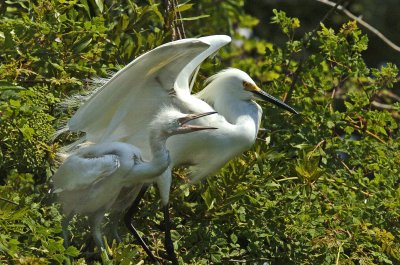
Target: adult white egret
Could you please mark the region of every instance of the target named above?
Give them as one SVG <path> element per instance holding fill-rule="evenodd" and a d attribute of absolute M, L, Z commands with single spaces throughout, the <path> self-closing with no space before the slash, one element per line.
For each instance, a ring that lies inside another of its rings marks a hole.
<path fill-rule="evenodd" d="M 104 215 L 114 203 L 123 188 L 129 186 L 142 183 L 151 183 L 162 173 L 166 170 L 170 162 L 170 157 L 166 145 L 167 138 L 174 135 L 183 134 L 208 129 L 217 129 L 213 127 L 191 125 L 187 122 L 215 113 L 211 112 L 199 114 L 183 114 L 172 107 L 164 107 L 150 125 L 149 145 L 153 158 L 147 162 L 143 160 L 140 149 L 130 144 L 121 142 L 110 142 L 94 144 L 87 144 L 68 154 L 61 154 L 67 157 L 53 177 L 54 185 L 54 193 L 58 193 L 58 197 L 65 217 L 62 225 L 65 244 L 68 245 L 68 237 L 67 228 L 70 220 L 75 213 L 88 214 L 91 224 L 92 235 L 98 247 L 103 250 L 104 246 L 102 238 L 101 225 Z"/>
<path fill-rule="evenodd" d="M 189 165 L 189 177 L 193 182 L 215 172 L 231 159 L 246 150 L 254 143 L 260 124 L 262 108 L 252 100 L 268 101 L 293 113 L 298 113 L 291 107 L 261 90 L 247 74 L 237 69 L 227 69 L 210 78 L 207 87 L 195 96 L 191 94 L 190 79 L 203 60 L 231 41 L 231 37 L 220 35 L 180 40 L 162 45 L 140 56 L 115 74 L 89 97 L 68 123 L 69 130 L 87 132 L 84 140 L 97 142 L 121 141 L 137 145 L 141 149 L 144 157 L 149 158 L 150 147 L 145 140 L 149 132 L 147 125 L 153 114 L 159 110 L 159 106 L 166 103 L 175 105 L 185 112 L 198 112 L 218 111 L 217 115 L 206 117 L 196 123 L 210 126 L 218 125 L 219 130 L 201 132 L 195 135 L 182 135 L 171 138 L 166 142 L 171 155 L 171 166 L 157 180 L 163 206 L 166 226 L 166 249 L 173 263 L 177 262 L 169 232 L 168 204 L 171 181 L 171 169 L 178 165 Z"/>

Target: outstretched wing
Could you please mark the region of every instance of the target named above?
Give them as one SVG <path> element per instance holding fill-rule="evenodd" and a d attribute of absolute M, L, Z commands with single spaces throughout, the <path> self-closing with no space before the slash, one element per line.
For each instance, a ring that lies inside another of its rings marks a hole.
<path fill-rule="evenodd" d="M 98 90 L 91 97 L 76 113 L 69 121 L 68 128 L 72 131 L 81 131 L 86 132 L 86 140 L 97 143 L 101 142 L 120 141 L 128 142 L 140 148 L 143 156 L 148 159 L 150 155 L 148 140 L 149 124 L 162 105 L 174 105 L 176 101 L 171 95 L 177 94 L 178 98 L 180 94 L 190 95 L 189 80 L 196 68 L 200 65 L 202 61 L 215 52 L 221 47 L 230 41 L 230 36 L 210 36 L 205 38 L 179 40 L 165 44 L 142 55 L 117 72 L 113 77 Z"/>
<path fill-rule="evenodd" d="M 77 155 L 70 155 L 64 162 L 53 176 L 54 186 L 54 193 L 70 190 L 83 189 L 98 182 L 114 173 L 120 166 L 118 156 L 114 155 L 104 155 L 99 157 L 87 158 Z"/>
<path fill-rule="evenodd" d="M 231 42 L 231 37 L 224 35 L 214 35 L 210 36 L 198 38 L 198 40 L 210 45 L 208 49 L 198 55 L 186 65 L 176 78 L 175 89 L 183 93 L 191 93 L 191 88 L 189 84 L 190 78 L 193 75 L 197 73 L 193 72 L 198 68 L 203 61 L 214 54 L 222 47 Z"/>

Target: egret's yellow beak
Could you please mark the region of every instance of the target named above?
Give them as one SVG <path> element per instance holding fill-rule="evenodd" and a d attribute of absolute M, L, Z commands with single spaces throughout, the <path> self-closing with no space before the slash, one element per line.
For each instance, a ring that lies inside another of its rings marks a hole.
<path fill-rule="evenodd" d="M 297 114 L 299 113 L 294 109 L 282 101 L 272 96 L 261 89 L 256 85 L 248 82 L 243 82 L 244 89 L 248 91 L 252 92 L 255 98 L 260 100 L 269 102 L 277 106 L 287 110 L 292 113 Z"/>

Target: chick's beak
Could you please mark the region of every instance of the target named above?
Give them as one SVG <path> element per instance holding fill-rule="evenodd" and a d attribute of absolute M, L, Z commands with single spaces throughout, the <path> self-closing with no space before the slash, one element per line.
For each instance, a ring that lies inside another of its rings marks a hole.
<path fill-rule="evenodd" d="M 192 131 L 197 131 L 211 129 L 218 129 L 215 127 L 198 125 L 194 125 L 186 124 L 190 121 L 206 116 L 218 113 L 214 111 L 212 112 L 208 112 L 197 114 L 190 114 L 186 116 L 179 119 L 179 122 L 181 127 L 186 129 L 190 129 Z"/>
<path fill-rule="evenodd" d="M 299 113 L 293 108 L 282 101 L 278 99 L 267 93 L 261 89 L 257 86 L 254 86 L 252 90 L 251 88 L 251 91 L 255 97 L 255 98 L 260 100 L 269 102 L 277 106 L 287 110 L 292 113 L 297 114 Z"/>

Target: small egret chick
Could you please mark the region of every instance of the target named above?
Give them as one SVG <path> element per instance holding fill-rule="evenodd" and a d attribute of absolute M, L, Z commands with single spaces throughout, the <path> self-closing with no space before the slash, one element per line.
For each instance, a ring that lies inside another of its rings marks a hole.
<path fill-rule="evenodd" d="M 162 173 L 166 170 L 170 163 L 170 157 L 166 145 L 166 141 L 170 136 L 208 129 L 217 129 L 213 127 L 187 124 L 192 120 L 215 113 L 211 112 L 185 115 L 172 107 L 164 107 L 150 124 L 149 142 L 151 147 L 152 161 L 143 161 L 140 149 L 130 144 L 121 142 L 108 142 L 97 144 L 87 144 L 70 153 L 64 155 L 67 157 L 53 177 L 54 185 L 54 193 L 57 193 L 65 217 L 62 224 L 63 234 L 66 247 L 68 243 L 68 235 L 67 230 L 69 222 L 74 214 L 78 213 L 87 215 L 91 224 L 91 232 L 97 246 L 104 252 L 104 244 L 101 229 L 101 224 L 105 214 L 113 204 L 123 188 L 142 183 L 151 183 Z"/>

